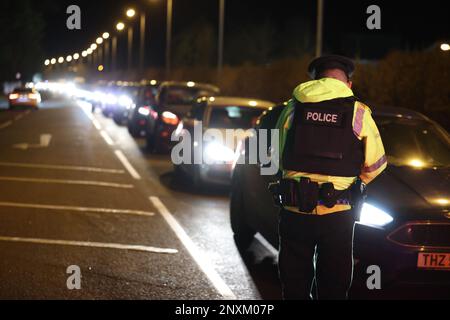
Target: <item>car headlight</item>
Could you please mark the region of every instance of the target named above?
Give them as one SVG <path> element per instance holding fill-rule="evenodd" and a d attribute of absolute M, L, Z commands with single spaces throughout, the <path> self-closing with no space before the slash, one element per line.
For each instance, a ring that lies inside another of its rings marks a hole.
<path fill-rule="evenodd" d="M 206 160 L 208 164 L 221 163 L 225 162 L 229 163 L 233 161 L 235 157 L 235 152 L 230 148 L 220 143 L 214 142 L 207 145 L 204 152 L 205 152 Z"/>
<path fill-rule="evenodd" d="M 394 220 L 393 217 L 384 211 L 374 206 L 367 203 L 366 202 L 363 206 L 361 214 L 360 223 L 366 225 L 370 226 L 381 227 L 385 226 L 390 223 Z"/>
<path fill-rule="evenodd" d="M 121 106 L 126 107 L 127 107 L 133 104 L 133 103 L 132 99 L 127 96 L 123 95 L 119 98 L 118 102 Z"/>

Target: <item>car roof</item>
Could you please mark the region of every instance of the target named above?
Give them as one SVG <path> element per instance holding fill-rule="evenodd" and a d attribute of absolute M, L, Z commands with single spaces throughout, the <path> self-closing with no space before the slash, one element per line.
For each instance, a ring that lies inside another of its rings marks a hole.
<path fill-rule="evenodd" d="M 403 118 L 421 120 L 428 120 L 429 122 L 429 118 L 422 114 L 416 111 L 404 108 L 388 106 L 375 106 L 371 108 L 374 116 L 383 116 L 390 117 Z"/>
<path fill-rule="evenodd" d="M 275 103 L 268 101 L 257 99 L 245 98 L 241 97 L 221 96 L 206 98 L 209 102 L 209 106 L 228 106 L 232 105 L 239 106 L 247 106 L 250 108 L 261 108 L 268 109 L 275 106 Z"/>
<path fill-rule="evenodd" d="M 211 84 L 194 82 L 192 81 L 187 82 L 175 81 L 167 81 L 162 83 L 160 87 L 162 88 L 167 87 L 180 87 L 197 88 L 203 90 L 207 90 L 212 91 L 218 93 L 221 91 L 218 87 Z"/>

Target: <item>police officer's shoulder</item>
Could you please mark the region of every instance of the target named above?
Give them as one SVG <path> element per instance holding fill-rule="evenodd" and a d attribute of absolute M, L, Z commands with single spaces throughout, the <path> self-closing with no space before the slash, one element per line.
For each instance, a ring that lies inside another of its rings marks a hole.
<path fill-rule="evenodd" d="M 356 107 L 364 109 L 364 111 L 366 111 L 370 113 L 371 115 L 372 113 L 372 111 L 370 107 L 364 103 L 358 100 L 356 102 Z"/>

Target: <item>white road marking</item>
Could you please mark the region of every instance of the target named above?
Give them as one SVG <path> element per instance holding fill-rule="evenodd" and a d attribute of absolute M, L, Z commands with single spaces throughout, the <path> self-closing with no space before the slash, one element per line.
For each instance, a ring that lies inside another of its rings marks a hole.
<path fill-rule="evenodd" d="M 101 131 L 102 129 L 101 125 L 100 124 L 97 119 L 93 119 L 92 122 L 94 126 L 95 126 L 97 130 Z"/>
<path fill-rule="evenodd" d="M 165 254 L 174 254 L 178 253 L 178 250 L 174 249 L 158 248 L 149 246 L 135 245 L 129 245 L 110 243 L 87 242 L 79 241 L 56 240 L 46 239 L 29 238 L 15 237 L 8 237 L 0 236 L 0 241 L 5 242 L 28 243 L 42 245 L 74 246 L 79 247 L 99 248 L 112 249 L 132 251 L 136 251 L 152 253 Z"/>
<path fill-rule="evenodd" d="M 102 137 L 106 142 L 108 145 L 113 146 L 115 144 L 111 137 L 103 130 L 101 130 L 100 133 Z"/>
<path fill-rule="evenodd" d="M 81 102 L 78 102 L 82 110 L 88 118 L 92 121 L 95 119 L 92 113 L 88 111 L 89 107 L 88 106 L 92 107 L 91 106 L 89 103 L 84 104 L 84 103 L 80 101 Z"/>
<path fill-rule="evenodd" d="M 4 129 L 11 125 L 12 125 L 13 122 L 12 121 L 8 121 L 0 125 L 0 129 Z"/>
<path fill-rule="evenodd" d="M 258 232 L 255 236 L 255 237 L 270 253 L 275 256 L 278 256 L 279 252 L 260 234 Z"/>
<path fill-rule="evenodd" d="M 25 143 L 17 144 L 13 145 L 13 147 L 18 149 L 25 150 L 31 149 L 48 148 L 52 139 L 52 135 L 48 134 L 41 134 L 40 137 L 40 143 L 38 144 L 31 144 Z"/>
<path fill-rule="evenodd" d="M 100 173 L 117 174 L 124 174 L 125 172 L 124 170 L 114 169 L 107 169 L 91 167 L 75 166 L 54 165 L 36 164 L 14 163 L 4 162 L 0 162 L 0 166 L 5 167 L 31 168 L 36 169 L 46 169 L 55 170 L 76 171 L 80 171 Z"/>
<path fill-rule="evenodd" d="M 46 184 L 58 184 L 79 185 L 92 186 L 105 187 L 114 188 L 127 189 L 131 189 L 135 186 L 128 184 L 124 184 L 105 182 L 98 181 L 76 180 L 72 180 L 50 179 L 28 178 L 18 177 L 0 177 L 0 181 L 21 182 L 41 183 Z"/>
<path fill-rule="evenodd" d="M 104 208 L 80 207 L 70 206 L 54 205 L 32 204 L 19 203 L 9 202 L 0 202 L 0 207 L 24 208 L 29 209 L 55 210 L 60 211 L 86 212 L 87 213 L 98 213 L 121 214 L 127 215 L 146 216 L 154 216 L 154 213 L 150 212 L 135 210 L 114 209 Z"/>
<path fill-rule="evenodd" d="M 141 180 L 142 179 L 138 172 L 137 172 L 125 156 L 122 151 L 118 150 L 116 150 L 115 153 L 117 157 L 133 178 L 137 180 Z"/>
<path fill-rule="evenodd" d="M 200 268 L 223 298 L 228 299 L 235 300 L 237 299 L 235 295 L 214 268 L 213 264 L 210 261 L 205 254 L 201 252 L 174 217 L 161 201 L 158 197 L 150 197 L 151 202 L 155 206 L 166 221 Z"/>

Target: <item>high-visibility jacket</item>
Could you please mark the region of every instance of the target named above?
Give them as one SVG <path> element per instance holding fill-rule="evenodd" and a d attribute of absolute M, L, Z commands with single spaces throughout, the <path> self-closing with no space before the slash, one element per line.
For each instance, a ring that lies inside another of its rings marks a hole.
<path fill-rule="evenodd" d="M 314 107 L 316 105 L 319 111 L 322 102 L 338 99 L 352 98 L 354 95 L 353 91 L 344 83 L 338 80 L 331 78 L 323 78 L 325 79 L 311 81 L 300 85 L 294 91 L 294 96 L 280 115 L 277 126 L 280 131 L 280 163 L 284 179 L 293 179 L 299 181 L 301 177 L 308 178 L 320 185 L 327 183 L 333 183 L 336 189 L 341 191 L 346 190 L 357 181 L 358 176 L 337 176 L 289 170 L 283 168 L 283 157 L 289 133 L 294 123 L 295 107 L 298 102 Z M 358 140 L 362 142 L 364 157 L 359 176 L 364 183 L 368 184 L 372 181 L 385 170 L 387 166 L 387 160 L 384 148 L 379 131 L 372 117 L 372 113 L 369 107 L 356 100 L 353 107 L 353 117 L 352 121 L 353 133 Z M 350 210 L 352 206 L 339 204 L 330 209 L 324 206 L 320 205 L 314 210 L 315 214 L 321 215 Z M 286 208 L 290 210 L 298 213 L 298 208 Z"/>

